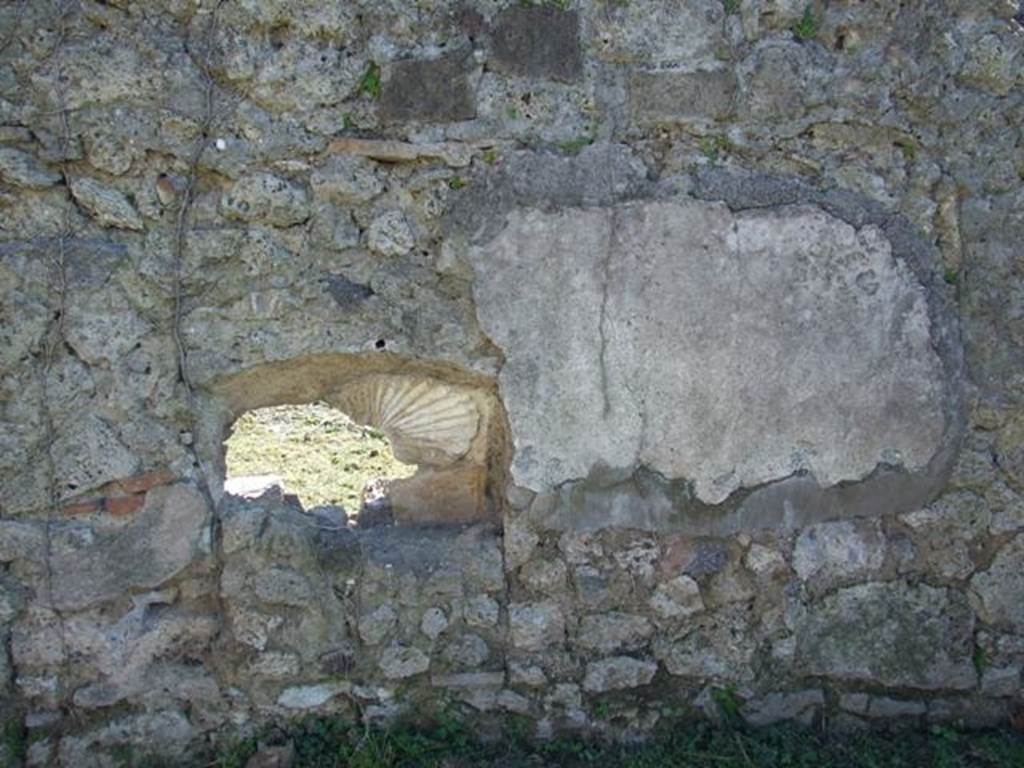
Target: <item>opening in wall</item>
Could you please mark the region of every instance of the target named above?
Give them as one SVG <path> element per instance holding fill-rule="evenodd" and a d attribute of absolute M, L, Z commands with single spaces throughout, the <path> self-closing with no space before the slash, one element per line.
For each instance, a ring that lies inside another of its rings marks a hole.
<path fill-rule="evenodd" d="M 382 431 L 374 427 L 356 424 L 347 414 L 321 401 L 302 405 L 286 405 L 256 409 L 245 413 L 236 420 L 226 444 L 226 492 L 243 496 L 258 495 L 277 485 L 287 499 L 302 506 L 307 511 L 343 524 L 355 524 L 365 527 L 393 522 L 390 492 L 393 482 L 413 476 L 418 467 L 396 459 L 391 443 Z"/>
<path fill-rule="evenodd" d="M 212 493 L 255 496 L 272 484 L 280 484 L 296 506 L 330 516 L 347 525 L 442 525 L 500 521 L 507 472 L 508 450 L 506 424 L 492 379 L 442 365 L 407 360 L 395 355 L 322 355 L 263 365 L 222 379 L 211 386 L 201 405 L 202 420 L 197 443 L 199 455 L 212 477 Z"/>

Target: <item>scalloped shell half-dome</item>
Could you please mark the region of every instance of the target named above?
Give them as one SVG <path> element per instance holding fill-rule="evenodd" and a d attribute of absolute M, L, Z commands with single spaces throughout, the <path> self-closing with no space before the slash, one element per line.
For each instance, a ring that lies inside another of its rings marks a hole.
<path fill-rule="evenodd" d="M 448 464 L 466 455 L 478 430 L 480 415 L 474 400 L 465 392 L 429 378 L 388 375 L 378 375 L 363 378 L 344 388 L 332 404 L 346 412 L 354 421 L 379 428 L 391 439 L 397 459 L 411 463 Z"/>

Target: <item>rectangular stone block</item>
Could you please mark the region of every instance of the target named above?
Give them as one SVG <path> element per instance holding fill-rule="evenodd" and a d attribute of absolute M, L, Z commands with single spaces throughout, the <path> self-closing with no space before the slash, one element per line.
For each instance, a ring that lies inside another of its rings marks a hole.
<path fill-rule="evenodd" d="M 574 11 L 564 11 L 544 5 L 525 7 L 510 6 L 499 15 L 493 36 L 493 48 L 496 70 L 527 77 L 541 77 L 568 82 L 578 80 L 582 73 L 582 59 L 580 50 L 578 14 Z"/>
<path fill-rule="evenodd" d="M 717 121 L 728 117 L 733 111 L 737 90 L 737 81 L 733 72 L 725 70 L 715 71 L 685 72 L 638 72 L 633 75 L 630 85 L 630 101 L 631 111 L 637 120 L 649 123 L 700 120 Z"/>
<path fill-rule="evenodd" d="M 431 122 L 455 122 L 475 118 L 476 108 L 468 85 L 464 63 L 455 55 L 432 60 L 408 60 L 396 62 L 390 66 L 390 76 L 384 85 L 381 100 L 381 114 L 386 121 L 391 122 L 412 120 Z"/>

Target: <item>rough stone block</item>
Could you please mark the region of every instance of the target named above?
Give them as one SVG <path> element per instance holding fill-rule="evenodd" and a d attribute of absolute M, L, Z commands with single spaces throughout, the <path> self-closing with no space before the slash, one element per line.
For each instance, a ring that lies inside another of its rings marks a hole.
<path fill-rule="evenodd" d="M 580 646 L 604 654 L 619 651 L 634 651 L 644 646 L 655 631 L 648 619 L 640 615 L 612 612 L 607 614 L 586 616 L 582 619 L 576 641 Z"/>
<path fill-rule="evenodd" d="M 139 460 L 124 444 L 112 426 L 103 419 L 91 414 L 86 414 L 68 425 L 54 443 L 58 475 L 61 480 L 61 492 L 66 497 L 77 496 L 123 477 L 132 475 L 138 470 Z"/>
<path fill-rule="evenodd" d="M 390 66 L 390 76 L 384 84 L 380 105 L 382 117 L 388 121 L 455 122 L 475 118 L 476 109 L 466 76 L 466 65 L 460 57 L 448 56 L 432 60 L 409 60 L 396 62 Z"/>
<path fill-rule="evenodd" d="M 311 685 L 289 687 L 282 691 L 277 700 L 278 705 L 288 709 L 312 709 L 322 706 L 339 694 L 346 693 L 351 689 L 351 684 L 347 682 L 331 682 Z"/>
<path fill-rule="evenodd" d="M 697 582 L 689 576 L 682 575 L 659 585 L 649 601 L 650 606 L 657 616 L 665 620 L 684 618 L 704 610 L 704 605 Z"/>
<path fill-rule="evenodd" d="M 396 646 L 385 649 L 380 658 L 379 666 L 385 678 L 390 679 L 402 679 L 410 677 L 426 672 L 429 667 L 429 658 L 424 652 L 415 647 L 409 646 Z"/>
<path fill-rule="evenodd" d="M 238 179 L 222 196 L 220 202 L 220 211 L 227 218 L 240 221 L 266 224 L 278 227 L 288 227 L 304 221 L 309 218 L 311 211 L 308 195 L 305 190 L 280 177 L 267 173 L 255 173 Z"/>
<path fill-rule="evenodd" d="M 579 79 L 582 73 L 582 61 L 579 37 L 579 19 L 576 11 L 564 11 L 545 5 L 532 5 L 528 7 L 511 6 L 500 13 L 493 33 L 494 43 L 493 50 L 497 69 L 520 76 L 549 78 L 569 82 Z"/>
<path fill-rule="evenodd" d="M 795 662 L 810 674 L 845 680 L 875 683 L 925 690 L 944 689 L 970 689 L 976 685 L 976 675 L 971 661 L 973 616 L 962 597 L 943 588 L 894 582 L 861 584 L 837 591 L 810 608 L 795 629 L 797 642 Z"/>
<path fill-rule="evenodd" d="M 657 636 L 654 641 L 655 656 L 670 674 L 689 678 L 731 681 L 749 680 L 754 675 L 750 665 L 756 647 L 747 616 L 740 610 L 727 610 L 701 621 L 698 626 L 679 639 L 664 635 Z"/>
<path fill-rule="evenodd" d="M 602 660 L 587 665 L 582 689 L 592 693 L 601 693 L 610 691 L 636 688 L 650 683 L 657 671 L 657 663 L 650 661 L 621 656 Z"/>
<path fill-rule="evenodd" d="M 541 602 L 539 603 L 514 603 L 509 606 L 509 616 L 510 638 L 513 645 L 520 649 L 530 651 L 540 651 L 551 645 L 563 643 L 565 636 L 565 619 L 562 611 L 555 602 Z"/>
<path fill-rule="evenodd" d="M 336 155 L 329 158 L 324 165 L 313 172 L 310 181 L 312 190 L 316 199 L 344 205 L 364 203 L 374 198 L 384 190 L 384 185 L 376 172 L 375 164 L 366 158 L 350 155 Z"/>
<path fill-rule="evenodd" d="M 132 203 L 119 191 L 87 177 L 75 177 L 70 184 L 71 194 L 77 203 L 103 226 L 132 230 L 143 230 L 142 220 Z"/>
<path fill-rule="evenodd" d="M 651 123 L 701 120 L 712 121 L 724 119 L 733 111 L 738 86 L 734 72 L 722 70 L 703 72 L 637 72 L 631 80 L 630 99 L 631 109 L 638 120 Z"/>
<path fill-rule="evenodd" d="M 0 147 L 0 179 L 12 185 L 30 188 L 43 188 L 55 185 L 61 181 L 61 174 L 48 169 L 37 161 L 33 156 L 15 149 L 6 147 Z"/>
<path fill-rule="evenodd" d="M 812 586 L 823 589 L 839 580 L 868 575 L 879 570 L 884 563 L 886 550 L 885 539 L 878 526 L 860 525 L 852 521 L 839 521 L 816 525 L 803 531 L 796 541 L 793 556 L 793 566 L 801 580 L 813 582 Z"/>

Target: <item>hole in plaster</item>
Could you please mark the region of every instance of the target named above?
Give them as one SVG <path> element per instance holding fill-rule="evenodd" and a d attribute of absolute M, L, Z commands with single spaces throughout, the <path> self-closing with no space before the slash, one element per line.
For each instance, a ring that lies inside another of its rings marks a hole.
<path fill-rule="evenodd" d="M 378 349 L 382 349 L 386 348 L 386 341 L 383 339 L 378 339 L 375 343 L 375 347 Z"/>
<path fill-rule="evenodd" d="M 390 440 L 378 428 L 357 424 L 345 413 L 322 402 L 301 405 L 287 405 L 251 410 L 237 419 L 226 443 L 226 492 L 242 496 L 257 496 L 276 486 L 285 497 L 305 510 L 327 518 L 338 524 L 376 525 L 391 522 L 393 517 L 390 492 L 393 481 L 414 476 L 417 466 L 396 459 Z"/>

